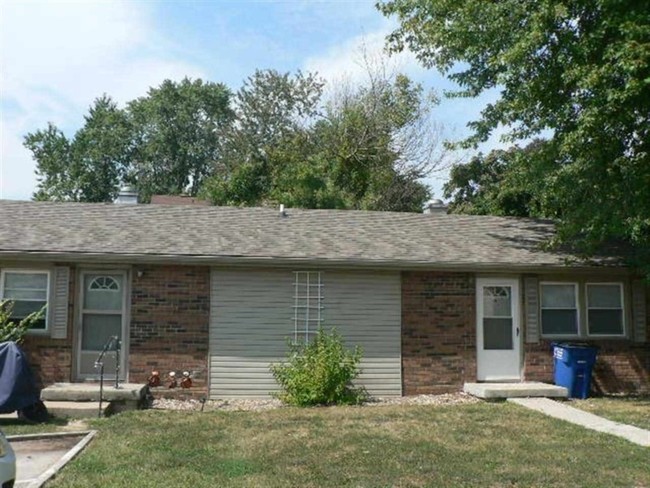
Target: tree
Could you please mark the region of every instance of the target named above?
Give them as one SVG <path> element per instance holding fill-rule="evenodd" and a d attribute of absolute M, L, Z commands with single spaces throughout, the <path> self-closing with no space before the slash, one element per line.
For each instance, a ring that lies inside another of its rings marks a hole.
<path fill-rule="evenodd" d="M 35 200 L 77 200 L 77 192 L 75 188 L 70 150 L 70 142 L 64 134 L 53 123 L 48 123 L 47 129 L 29 133 L 25 137 L 24 146 L 31 151 L 33 157 L 37 163 L 36 173 L 38 182 L 38 189 L 33 196 Z"/>
<path fill-rule="evenodd" d="M 223 151 L 223 134 L 233 120 L 233 114 L 230 108 L 230 93 L 224 84 L 185 79 L 177 83 L 167 79 L 157 88 L 150 89 L 147 95 L 128 103 L 127 110 L 133 129 L 132 139 L 134 147 L 133 160 L 128 179 L 137 186 L 141 199 L 147 202 L 152 194 L 180 194 L 185 192 L 192 196 L 196 196 L 204 181 L 212 172 Z"/>
<path fill-rule="evenodd" d="M 650 12 L 644 3 L 631 0 L 566 1 L 561 3 L 549 0 L 534 2 L 468 0 L 464 2 L 389 0 L 378 3 L 378 8 L 387 16 L 396 15 L 401 25 L 387 38 L 392 50 L 409 48 L 425 66 L 435 67 L 459 84 L 460 89 L 449 96 L 474 97 L 495 86 L 501 90 L 499 100 L 486 106 L 479 120 L 470 124 L 474 134 L 461 144 L 470 147 L 486 139 L 499 124 L 510 128 L 507 140 L 516 141 L 551 132 L 549 144 L 529 154 L 531 163 L 552 155 L 553 164 L 531 164 L 535 176 L 544 166 L 544 193 L 539 195 L 546 213 L 559 215 L 559 240 L 572 243 L 588 254 L 610 241 L 621 242 L 632 248 L 632 263 L 645 266 L 650 276 L 650 149 Z"/>
<path fill-rule="evenodd" d="M 386 75 L 385 71 L 370 70 L 368 84 L 338 86 L 329 100 L 323 100 L 323 83 L 312 74 L 292 76 L 271 71 L 258 72 L 248 80 L 237 96 L 237 122 L 229 135 L 227 155 L 205 189 L 212 201 L 218 204 L 259 204 L 280 202 L 290 206 L 313 208 L 348 208 L 378 210 L 420 211 L 429 194 L 428 188 L 420 181 L 439 161 L 440 155 L 433 151 L 437 142 L 430 119 L 430 98 L 421 87 L 402 75 Z"/>
<path fill-rule="evenodd" d="M 85 124 L 75 135 L 71 141 L 58 129 L 50 123 L 47 129 L 28 134 L 25 139 L 25 146 L 31 151 L 37 163 L 38 188 L 33 197 L 38 200 L 63 200 L 92 202 L 113 200 L 118 192 L 120 181 L 129 165 L 130 147 L 130 128 L 125 114 L 107 95 L 97 98 L 85 118 Z"/>
<path fill-rule="evenodd" d="M 522 148 L 516 146 L 506 150 L 494 150 L 485 156 L 481 152 L 465 164 L 456 164 L 451 167 L 448 182 L 443 186 L 444 198 L 450 198 L 449 211 L 456 213 L 526 217 L 548 217 L 544 211 L 548 211 L 539 200 L 540 188 L 544 181 L 543 177 L 534 179 L 542 183 L 531 184 L 529 154 L 534 153 L 538 155 L 545 141 L 537 140 Z"/>
<path fill-rule="evenodd" d="M 429 190 L 420 180 L 431 173 L 442 157 L 436 150 L 439 140 L 438 127 L 432 124 L 429 107 L 437 101 L 431 94 L 426 94 L 421 85 L 414 83 L 404 74 L 389 74 L 381 66 L 369 69 L 368 83 L 357 86 L 342 86 L 325 107 L 325 119 L 316 124 L 315 131 L 326 159 L 331 162 L 331 176 L 334 185 L 342 190 L 346 207 L 371 210 L 421 211 L 424 203 L 430 196 Z"/>
<path fill-rule="evenodd" d="M 317 115 L 317 107 L 321 97 L 324 83 L 313 74 L 304 74 L 300 72 L 293 76 L 273 70 L 258 70 L 247 79 L 235 96 L 236 123 L 231 126 L 226 136 L 224 153 L 217 163 L 215 174 L 204 191 L 215 204 L 256 205 L 266 201 L 273 186 L 273 174 L 278 172 L 276 166 L 286 167 L 286 163 L 276 157 L 293 157 L 297 154 L 306 155 L 305 147 L 295 145 L 298 140 L 305 142 L 304 131 L 309 120 Z M 289 155 L 285 147 L 297 150 Z"/>
<path fill-rule="evenodd" d="M 130 102 L 125 109 L 121 109 L 106 95 L 95 100 L 84 120 L 82 128 L 70 139 L 51 123 L 46 129 L 27 134 L 24 144 L 31 152 L 37 163 L 38 187 L 34 199 L 97 202 L 113 201 L 123 183 L 131 183 L 137 187 L 142 201 L 147 201 L 153 193 L 178 194 L 187 192 L 195 196 L 204 180 L 212 171 L 222 152 L 222 133 L 232 121 L 232 112 L 229 107 L 230 93 L 225 85 L 185 79 L 178 83 L 166 79 L 159 88 L 151 88 L 147 96 Z"/>

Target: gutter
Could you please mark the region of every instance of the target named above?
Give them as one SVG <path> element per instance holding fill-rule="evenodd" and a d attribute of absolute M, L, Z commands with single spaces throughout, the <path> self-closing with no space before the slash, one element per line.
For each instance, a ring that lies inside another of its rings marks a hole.
<path fill-rule="evenodd" d="M 262 267 L 291 267 L 302 266 L 324 268 L 349 268 L 399 270 L 438 270 L 442 271 L 493 272 L 502 273 L 511 271 L 526 272 L 562 271 L 583 272 L 592 272 L 605 269 L 618 271 L 622 274 L 631 274 L 630 268 L 616 262 L 600 263 L 584 263 L 572 265 L 571 263 L 547 263 L 537 264 L 504 262 L 484 263 L 460 262 L 456 261 L 438 262 L 410 260 L 327 259 L 276 257 L 220 256 L 160 254 L 132 254 L 88 253 L 0 251 L 0 259 L 25 260 L 47 262 L 100 263 L 123 264 L 178 264 L 211 266 Z"/>

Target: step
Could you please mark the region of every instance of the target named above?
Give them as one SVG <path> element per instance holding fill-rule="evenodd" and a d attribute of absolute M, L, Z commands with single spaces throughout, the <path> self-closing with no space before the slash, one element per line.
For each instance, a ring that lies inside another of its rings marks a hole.
<path fill-rule="evenodd" d="M 464 392 L 482 399 L 497 399 L 538 397 L 555 398 L 568 398 L 568 392 L 566 388 L 554 385 L 538 382 L 508 383 L 489 383 L 465 383 L 463 388 Z"/>
<path fill-rule="evenodd" d="M 55 417 L 67 417 L 76 419 L 89 418 L 94 418 L 98 417 L 99 409 L 99 402 L 87 401 L 78 402 L 68 401 L 44 401 L 49 414 Z M 102 402 L 102 416 L 104 416 L 109 408 L 109 402 Z"/>
<path fill-rule="evenodd" d="M 98 383 L 55 383 L 41 390 L 41 399 L 44 401 L 61 401 L 84 402 L 98 402 L 100 398 L 100 387 Z M 112 383 L 105 383 L 102 395 L 104 401 L 131 401 L 140 402 L 145 396 L 148 389 L 148 385 L 129 383 L 120 383 L 117 390 Z"/>

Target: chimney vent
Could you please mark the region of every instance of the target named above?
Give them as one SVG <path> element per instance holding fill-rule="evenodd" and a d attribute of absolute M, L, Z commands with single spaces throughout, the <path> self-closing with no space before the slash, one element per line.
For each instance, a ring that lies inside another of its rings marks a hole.
<path fill-rule="evenodd" d="M 427 214 L 440 213 L 447 213 L 447 206 L 442 200 L 438 199 L 434 199 L 427 201 L 424 205 L 423 213 Z"/>
<path fill-rule="evenodd" d="M 282 217 L 286 217 L 287 215 L 287 213 L 285 209 L 284 204 L 280 204 L 279 212 L 279 216 Z"/>
<path fill-rule="evenodd" d="M 120 190 L 117 197 L 113 203 L 120 204 L 138 204 L 138 194 L 134 187 L 128 185 L 124 185 Z"/>

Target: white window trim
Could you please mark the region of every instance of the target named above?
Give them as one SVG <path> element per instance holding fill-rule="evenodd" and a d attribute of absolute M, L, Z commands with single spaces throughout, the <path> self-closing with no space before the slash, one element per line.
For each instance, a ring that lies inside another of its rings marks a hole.
<path fill-rule="evenodd" d="M 585 289 L 586 315 L 587 320 L 586 323 L 586 337 L 603 338 L 622 338 L 627 337 L 626 323 L 625 300 L 624 286 L 622 282 L 585 282 Z M 622 332 L 621 334 L 591 334 L 589 328 L 589 313 L 590 309 L 599 310 L 619 310 L 618 308 L 604 307 L 589 307 L 589 300 L 588 287 L 591 285 L 617 285 L 619 288 L 621 302 Z"/>
<path fill-rule="evenodd" d="M 540 316 L 539 314 L 541 338 L 564 338 L 575 339 L 583 337 L 581 333 L 581 317 L 580 294 L 579 295 L 580 288 L 578 282 L 548 281 L 543 281 L 539 283 L 539 296 Z M 576 334 L 544 334 L 543 314 L 542 313 L 544 309 L 551 310 L 576 310 Z M 575 303 L 575 307 L 571 308 L 566 307 L 562 308 L 557 307 L 549 308 L 543 306 L 543 295 L 542 290 L 544 285 L 565 285 L 563 286 L 573 285 L 574 289 Z"/>
<path fill-rule="evenodd" d="M 25 268 L 3 268 L 0 272 L 0 300 L 4 301 L 5 281 L 5 277 L 7 273 L 20 274 L 44 274 L 47 276 L 46 293 L 46 307 L 44 319 L 45 319 L 45 329 L 29 329 L 26 334 L 41 335 L 50 335 L 49 319 L 51 278 L 51 271 L 47 269 L 33 268 L 35 269 Z"/>

